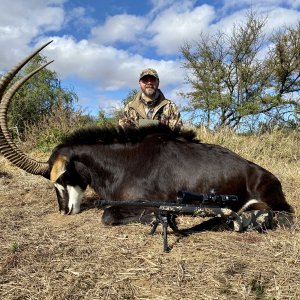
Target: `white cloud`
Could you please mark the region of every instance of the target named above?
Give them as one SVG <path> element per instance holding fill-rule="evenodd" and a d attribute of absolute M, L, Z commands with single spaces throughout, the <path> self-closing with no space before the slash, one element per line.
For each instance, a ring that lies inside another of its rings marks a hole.
<path fill-rule="evenodd" d="M 259 0 L 229 0 L 224 2 L 224 4 L 221 10 L 224 15 L 225 13 L 227 19 L 232 17 L 232 15 L 227 13 L 233 9 L 235 13 L 233 15 L 239 15 L 242 13 L 246 16 L 245 12 L 251 10 L 259 15 L 263 17 L 268 17 L 268 29 L 273 28 L 277 28 L 283 25 L 294 25 L 298 22 L 300 18 L 300 14 L 299 10 L 300 6 L 300 0 L 267 0 L 263 1 Z"/>
<path fill-rule="evenodd" d="M 153 39 L 149 43 L 149 45 L 156 46 L 158 54 L 171 54 L 178 53 L 180 47 L 187 41 L 196 40 L 201 32 L 206 30 L 215 16 L 215 12 L 212 6 L 206 5 L 202 5 L 195 8 L 190 8 L 190 1 L 186 2 L 184 1 L 180 4 L 177 3 L 164 11 L 155 18 L 152 24 L 148 27 L 148 31 L 154 35 Z"/>
<path fill-rule="evenodd" d="M 47 0 L 49 1 L 28 0 L 25 2 L 21 0 L 10 1 L 8 5 L 7 1 L 1 0 L 0 3 L 1 8 L 0 13 L 0 26 L 19 30 L 20 34 L 19 37 L 22 37 L 22 32 L 30 31 L 30 28 L 34 30 L 32 36 L 34 36 L 37 30 L 43 31 L 44 30 L 59 30 L 63 21 L 64 12 L 61 6 L 62 1 L 53 0 L 53 1 Z"/>
<path fill-rule="evenodd" d="M 234 25 L 237 24 L 241 24 L 246 20 L 245 18 L 247 11 L 245 8 L 244 10 L 240 10 L 229 15 L 225 16 L 215 23 L 210 26 L 209 31 L 211 33 L 213 33 L 217 31 L 220 31 L 224 33 L 229 34 L 231 33 Z"/>
<path fill-rule="evenodd" d="M 294 26 L 299 22 L 300 18 L 300 12 L 295 10 L 282 8 L 275 8 L 268 12 L 268 16 L 266 28 L 265 28 L 267 33 L 271 33 L 275 30 L 282 28 L 286 26 Z"/>
<path fill-rule="evenodd" d="M 227 9 L 232 8 L 239 9 L 246 6 L 249 7 L 274 7 L 285 6 L 289 6 L 293 8 L 297 8 L 300 7 L 300 0 L 263 0 L 265 1 L 257 0 L 226 0 L 225 2 L 224 0 L 224 4 L 223 8 Z"/>
<path fill-rule="evenodd" d="M 84 8 L 86 7 L 79 6 L 65 12 L 65 22 L 66 24 L 70 24 L 70 23 L 76 26 L 77 30 L 80 29 L 85 28 L 89 28 L 95 24 L 96 22 L 96 20 L 91 17 L 89 17 L 89 9 Z"/>
<path fill-rule="evenodd" d="M 90 80 L 95 82 L 101 90 L 115 90 L 123 88 L 138 88 L 138 83 L 139 75 L 142 69 L 146 67 L 152 67 L 157 69 L 161 78 L 161 86 L 163 87 L 169 84 L 175 84 L 183 80 L 182 72 L 177 61 L 156 60 L 144 58 L 140 55 L 136 54 L 131 54 L 123 50 L 119 50 L 109 46 L 100 46 L 86 40 L 82 40 L 78 42 L 71 38 L 66 36 L 61 38 L 53 37 L 54 42 L 47 47 L 43 52 L 49 59 L 55 59 L 52 67 L 60 76 L 65 77 L 75 76 L 83 80 Z"/>
<path fill-rule="evenodd" d="M 169 98 L 180 104 L 180 98 L 177 91 L 183 89 L 184 71 L 179 60 L 174 59 L 174 55 L 180 54 L 179 47 L 187 41 L 192 43 L 198 40 L 200 32 L 211 33 L 218 29 L 226 32 L 230 32 L 234 23 L 245 21 L 246 10 L 251 7 L 260 14 L 268 17 L 267 33 L 285 25 L 293 25 L 300 20 L 300 0 L 239 0 L 213 1 L 224 4 L 224 7 L 205 4 L 196 6 L 199 1 L 189 0 L 150 0 L 153 6 L 152 10 L 141 16 L 126 14 L 111 15 L 103 22 L 94 27 L 97 14 L 92 12 L 100 7 L 101 3 L 91 5 L 92 1 L 81 2 L 81 6 L 74 7 L 68 11 L 64 11 L 64 4 L 68 0 L 13 0 L 8 3 L 4 0 L 0 0 L 0 69 L 6 69 L 14 64 L 31 51 L 32 46 L 53 39 L 55 41 L 42 52 L 49 60 L 54 59 L 54 64 L 50 67 L 65 79 L 75 78 L 77 83 L 81 80 L 87 81 L 97 94 L 101 94 L 110 107 L 115 101 L 111 96 L 105 97 L 106 91 L 115 91 L 138 88 L 138 78 L 142 69 L 149 67 L 156 68 L 161 78 L 160 86 Z M 142 47 L 149 57 L 144 57 L 141 52 L 136 51 Z M 77 26 L 78 30 L 73 32 L 71 26 Z M 117 48 L 118 42 L 122 43 L 123 48 Z M 90 32 L 90 36 L 86 36 L 86 32 Z M 153 55 L 147 51 L 153 50 Z M 69 37 L 64 30 L 68 30 Z M 74 86 L 75 93 L 78 88 Z M 160 54 L 165 55 L 161 59 Z M 80 32 L 81 36 L 75 35 Z"/>
<path fill-rule="evenodd" d="M 112 114 L 116 109 L 120 109 L 122 106 L 121 101 L 119 100 L 125 99 L 127 96 L 128 95 L 124 93 L 120 98 L 116 99 L 106 96 L 108 95 L 102 94 L 98 95 L 97 98 L 96 102 L 97 104 L 97 110 L 100 111 L 100 110 L 104 111 L 109 114 Z"/>
<path fill-rule="evenodd" d="M 266 24 L 264 28 L 264 33 L 268 34 L 272 34 L 276 30 L 285 26 L 295 26 L 299 22 L 300 18 L 300 11 L 279 7 L 268 7 L 261 7 L 253 10 L 256 15 L 262 19 L 266 19 Z M 208 32 L 214 32 L 219 30 L 225 33 L 230 34 L 232 31 L 234 25 L 245 25 L 246 17 L 249 12 L 249 8 L 243 8 L 245 9 L 238 10 L 221 18 L 218 22 L 211 25 Z"/>
<path fill-rule="evenodd" d="M 29 0 L 25 1 L 19 0 L 10 1 L 0 0 L 0 46 L 1 50 L 0 55 L 1 67 L 6 68 L 23 57 L 24 53 L 28 51 L 29 47 L 28 46 L 37 36 L 42 34 L 47 30 L 59 30 L 63 22 L 64 16 L 64 12 L 61 6 L 63 1 L 55 0 L 46 0 L 42 1 L 36 0 Z"/>
<path fill-rule="evenodd" d="M 129 43 L 130 42 L 135 42 L 138 34 L 141 34 L 144 29 L 146 24 L 146 20 L 145 18 L 132 15 L 123 14 L 119 15 L 112 16 L 107 18 L 104 24 L 93 28 L 91 31 L 91 39 L 95 42 L 102 44 L 109 44 L 114 43 L 120 41 Z"/>
<path fill-rule="evenodd" d="M 152 5 L 153 7 L 149 14 L 149 16 L 156 17 L 154 16 L 160 13 L 160 12 L 165 11 L 172 7 L 176 9 L 177 8 L 182 11 L 183 10 L 188 10 L 192 8 L 195 1 L 193 0 L 183 0 L 178 3 L 180 1 L 176 0 L 151 0 Z"/>

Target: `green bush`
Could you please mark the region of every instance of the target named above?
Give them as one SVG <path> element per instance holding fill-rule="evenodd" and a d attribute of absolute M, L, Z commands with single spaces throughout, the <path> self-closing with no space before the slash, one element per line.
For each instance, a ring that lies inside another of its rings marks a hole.
<path fill-rule="evenodd" d="M 96 121 L 91 116 L 85 115 L 80 110 L 76 111 L 67 109 L 61 106 L 59 106 L 52 111 L 49 115 L 43 117 L 38 123 L 31 125 L 26 126 L 22 139 L 25 141 L 21 146 L 27 150 L 38 150 L 44 152 L 49 152 L 67 136 L 75 130 L 83 127 L 92 126 L 97 126 Z"/>

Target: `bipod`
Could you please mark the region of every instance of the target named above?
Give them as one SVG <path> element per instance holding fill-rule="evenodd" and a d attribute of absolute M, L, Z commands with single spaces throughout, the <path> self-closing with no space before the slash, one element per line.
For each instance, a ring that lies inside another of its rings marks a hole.
<path fill-rule="evenodd" d="M 175 233 L 180 234 L 184 234 L 179 231 L 175 221 L 176 217 L 174 214 L 166 211 L 159 211 L 158 215 L 156 219 L 153 223 L 151 228 L 150 233 L 152 236 L 154 234 L 157 228 L 158 224 L 162 224 L 163 247 L 163 251 L 165 252 L 169 252 L 170 248 L 168 244 L 168 234 L 167 229 L 168 231 L 168 225 Z"/>

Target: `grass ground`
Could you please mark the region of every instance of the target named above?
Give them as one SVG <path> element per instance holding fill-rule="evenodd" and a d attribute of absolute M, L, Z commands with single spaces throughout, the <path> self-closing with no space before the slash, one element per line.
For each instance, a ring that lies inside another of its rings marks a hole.
<path fill-rule="evenodd" d="M 89 190 L 84 200 L 82 213 L 72 216 L 62 216 L 58 214 L 55 193 L 49 182 L 45 179 L 28 174 L 10 165 L 4 158 L 0 157 L 0 299 L 114 299 L 151 299 L 155 300 L 180 299 L 261 299 L 265 300 L 300 299 L 300 246 L 299 221 L 300 205 L 299 201 L 300 187 L 300 138 L 295 134 L 286 134 L 278 132 L 261 136 L 237 136 L 229 132 L 213 134 L 202 129 L 198 134 L 203 141 L 224 145 L 273 172 L 281 181 L 288 202 L 294 206 L 296 213 L 295 223 L 289 228 L 279 228 L 263 234 L 252 231 L 241 233 L 227 231 L 219 232 L 205 232 L 181 238 L 170 233 L 169 242 L 172 248 L 171 253 L 163 253 L 162 246 L 161 229 L 155 236 L 148 236 L 149 226 L 136 224 L 116 227 L 104 227 L 100 221 L 102 211 L 93 206 L 94 193 Z M 180 217 L 180 226 L 188 227 L 202 221 L 200 218 Z"/>

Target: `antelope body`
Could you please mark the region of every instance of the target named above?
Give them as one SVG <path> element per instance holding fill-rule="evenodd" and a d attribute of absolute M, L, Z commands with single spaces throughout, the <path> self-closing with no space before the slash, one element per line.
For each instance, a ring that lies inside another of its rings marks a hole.
<path fill-rule="evenodd" d="M 109 200 L 130 201 L 149 200 L 174 201 L 179 190 L 185 190 L 197 193 L 207 193 L 212 187 L 220 194 L 238 195 L 239 201 L 231 210 L 238 211 L 254 199 L 273 210 L 292 212 L 292 208 L 285 200 L 280 181 L 270 172 L 254 163 L 247 160 L 227 149 L 220 146 L 202 143 L 197 140 L 194 133 L 190 131 L 175 131 L 163 126 L 136 129 L 108 128 L 92 128 L 79 130 L 54 149 L 48 162 L 38 162 L 30 158 L 15 145 L 10 136 L 7 126 L 7 111 L 14 94 L 22 84 L 46 65 L 39 68 L 17 82 L 7 90 L 8 84 L 20 69 L 35 55 L 44 48 L 47 44 L 38 49 L 6 74 L 0 81 L 0 151 L 12 164 L 32 174 L 43 176 L 53 182 L 56 190 L 60 213 L 66 214 L 75 214 L 80 212 L 80 206 L 85 189 L 90 186 L 97 192 L 100 198 Z M 125 224 L 135 221 L 147 222 L 151 221 L 151 209 L 142 212 L 137 209 L 128 209 L 117 207 L 105 208 L 102 220 L 104 224 Z"/>

